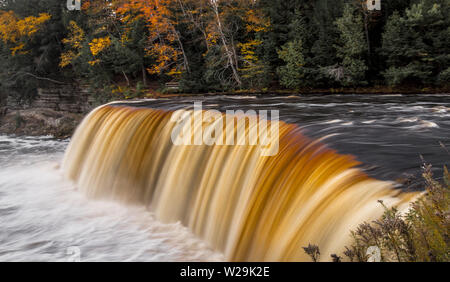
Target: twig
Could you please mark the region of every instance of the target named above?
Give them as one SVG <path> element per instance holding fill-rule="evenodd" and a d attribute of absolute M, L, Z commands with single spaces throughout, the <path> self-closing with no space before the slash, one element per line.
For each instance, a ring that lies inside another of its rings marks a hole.
<path fill-rule="evenodd" d="M 40 77 L 31 73 L 27 72 L 19 72 L 16 74 L 22 74 L 31 76 L 39 80 L 43 80 L 51 82 L 58 84 L 61 84 L 62 85 L 66 83 L 62 82 L 48 78 L 44 77 Z"/>

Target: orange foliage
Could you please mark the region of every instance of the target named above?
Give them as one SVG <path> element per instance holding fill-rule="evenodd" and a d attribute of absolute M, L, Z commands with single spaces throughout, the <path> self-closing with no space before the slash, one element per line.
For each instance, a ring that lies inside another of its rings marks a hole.
<path fill-rule="evenodd" d="M 270 23 L 270 19 L 267 18 L 263 15 L 261 10 L 251 9 L 250 9 L 246 11 L 246 22 L 247 22 L 246 26 L 247 32 L 262 32 L 267 31 L 271 24 Z"/>
<path fill-rule="evenodd" d="M 124 0 L 116 2 L 115 11 L 125 23 L 136 20 L 136 17 L 142 16 L 146 20 L 149 33 L 149 43 L 147 49 L 147 54 L 155 58 L 156 64 L 147 69 L 150 74 L 173 73 L 179 73 L 173 71 L 173 64 L 177 64 L 180 58 L 181 53 L 179 50 L 178 34 L 174 27 L 174 23 L 171 19 L 171 12 L 168 7 L 173 4 L 174 0 Z"/>
<path fill-rule="evenodd" d="M 41 13 L 38 17 L 30 16 L 23 19 L 19 19 L 14 13 L 13 11 L 0 11 L 0 40 L 7 44 L 11 45 L 10 49 L 13 56 L 20 52 L 21 54 L 26 53 L 25 49 L 25 41 L 34 36 L 40 29 L 44 23 L 50 20 L 51 16 L 46 13 Z"/>

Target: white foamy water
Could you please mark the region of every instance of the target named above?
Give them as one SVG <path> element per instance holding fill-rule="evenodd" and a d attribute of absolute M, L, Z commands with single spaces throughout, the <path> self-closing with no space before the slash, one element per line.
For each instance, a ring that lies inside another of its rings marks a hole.
<path fill-rule="evenodd" d="M 223 261 L 223 256 L 211 250 L 208 246 L 180 224 L 163 224 L 156 220 L 152 214 L 142 207 L 130 207 L 115 203 L 88 200 L 69 182 L 63 179 L 59 166 L 67 142 L 56 141 L 46 138 L 15 138 L 0 136 L 0 261 L 63 261 L 74 260 L 79 251 L 81 261 Z"/>
<path fill-rule="evenodd" d="M 334 124 L 342 122 L 343 121 L 339 119 L 335 119 L 333 120 L 327 121 L 322 124 Z"/>

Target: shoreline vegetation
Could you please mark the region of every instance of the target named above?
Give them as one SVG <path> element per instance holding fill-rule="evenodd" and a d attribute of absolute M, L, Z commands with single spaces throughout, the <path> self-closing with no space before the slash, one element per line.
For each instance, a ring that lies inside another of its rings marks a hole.
<path fill-rule="evenodd" d="M 261 94 L 270 93 L 281 95 L 315 93 L 329 94 L 334 93 L 421 93 L 450 92 L 450 24 L 448 0 L 401 0 L 381 1 L 381 10 L 371 10 L 364 0 L 290 0 L 282 1 L 260 0 L 111 0 L 83 0 L 80 11 L 69 11 L 60 0 L 1 0 L 0 8 L 0 106 L 6 102 L 22 105 L 32 102 L 37 96 L 37 89 L 67 84 L 78 84 L 90 89 L 100 104 L 115 100 L 163 94 L 174 88 L 181 93 Z"/>
<path fill-rule="evenodd" d="M 450 87 L 442 87 L 438 88 L 434 87 L 424 87 L 420 88 L 410 87 L 392 87 L 380 86 L 378 87 L 364 87 L 348 88 L 344 87 L 330 88 L 305 88 L 292 90 L 286 89 L 269 89 L 257 90 L 245 89 L 226 92 L 185 93 L 176 91 L 165 90 L 161 91 L 149 92 L 141 98 L 173 97 L 194 96 L 217 96 L 224 95 L 229 96 L 237 95 L 278 96 L 282 97 L 287 96 L 325 95 L 390 95 L 394 94 L 415 95 L 437 94 L 450 95 Z"/>
<path fill-rule="evenodd" d="M 332 254 L 329 261 L 336 262 L 348 261 L 356 262 L 450 262 L 450 176 L 448 169 L 445 166 L 442 181 L 437 181 L 432 172 L 432 166 L 428 164 L 423 164 L 423 175 L 426 187 L 423 194 L 411 204 L 409 210 L 405 213 L 400 213 L 395 207 L 387 208 L 381 200 L 380 205 L 385 211 L 382 217 L 372 222 L 364 222 L 351 232 L 353 242 L 350 246 L 346 246 L 343 254 Z M 302 248 L 308 254 L 313 262 L 317 262 L 320 257 L 320 246 L 310 244 Z M 450 157 L 448 150 L 444 147 L 448 155 Z"/>
<path fill-rule="evenodd" d="M 29 106 L 21 108 L 9 108 L 6 106 L 0 109 L 0 134 L 23 136 L 52 136 L 58 139 L 63 139 L 70 138 L 76 128 L 83 118 L 88 112 L 76 113 L 65 111 L 59 111 L 46 108 Z M 242 90 L 230 92 L 196 93 L 179 93 L 175 91 L 143 91 L 138 95 L 128 99 L 122 99 L 125 103 L 142 99 L 155 98 L 153 99 L 164 98 L 175 99 L 178 97 L 188 97 L 227 96 L 244 96 L 248 95 L 261 96 L 277 96 L 285 98 L 292 98 L 311 95 L 418 95 L 437 94 L 450 96 L 450 89 L 446 88 L 408 88 L 366 87 L 361 88 L 341 88 L 319 89 L 285 90 L 268 90 L 262 91 Z M 111 101 L 120 101 L 112 99 Z M 102 103 L 93 106 L 98 106 Z"/>

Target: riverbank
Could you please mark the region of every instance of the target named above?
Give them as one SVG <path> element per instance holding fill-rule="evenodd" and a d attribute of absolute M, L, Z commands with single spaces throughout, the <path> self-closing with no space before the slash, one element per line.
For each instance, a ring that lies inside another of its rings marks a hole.
<path fill-rule="evenodd" d="M 70 137 L 84 116 L 89 112 L 88 108 L 95 108 L 94 104 L 88 104 L 82 112 L 79 104 L 76 111 L 59 110 L 61 107 L 52 108 L 50 104 L 44 103 L 39 104 L 35 102 L 28 109 L 21 109 L 4 107 L 0 109 L 0 134 L 23 136 L 52 136 L 56 138 L 66 138 Z M 450 95 L 450 89 L 436 88 L 425 88 L 421 89 L 408 87 L 402 88 L 374 87 L 366 88 L 339 88 L 317 89 L 285 90 L 240 90 L 229 92 L 199 93 L 163 93 L 152 91 L 131 99 L 122 99 L 126 102 L 148 98 L 161 99 L 167 99 L 189 97 L 237 96 L 244 96 L 248 95 L 257 96 L 262 98 L 267 96 L 276 97 L 294 97 L 314 95 L 353 95 L 355 94 L 363 96 L 368 95 L 377 95 L 381 96 L 397 94 L 416 95 L 425 96 L 431 94 L 437 94 Z M 46 109 L 45 105 L 50 105 Z"/>
<path fill-rule="evenodd" d="M 330 88 L 304 88 L 295 90 L 281 89 L 246 90 L 239 90 L 220 92 L 211 92 L 198 94 L 194 93 L 170 92 L 162 94 L 160 93 L 152 93 L 151 96 L 156 97 L 166 97 L 189 96 L 206 96 L 229 95 L 254 95 L 263 96 L 268 95 L 272 96 L 309 95 L 334 95 L 339 94 L 348 95 L 352 94 L 365 95 L 377 94 L 378 95 L 407 94 L 413 95 L 415 94 L 419 95 L 430 94 L 450 94 L 450 87 L 444 87 L 439 88 L 433 87 L 421 87 L 423 88 L 406 86 L 389 87 L 385 86 L 375 86 L 373 87 L 360 87 L 352 88 L 348 87 Z"/>
<path fill-rule="evenodd" d="M 0 134 L 23 136 L 52 136 L 59 139 L 69 138 L 72 134 L 85 114 L 78 114 L 61 111 L 57 111 L 49 109 L 43 109 L 29 108 L 31 109 L 17 110 L 8 110 L 0 116 Z"/>

